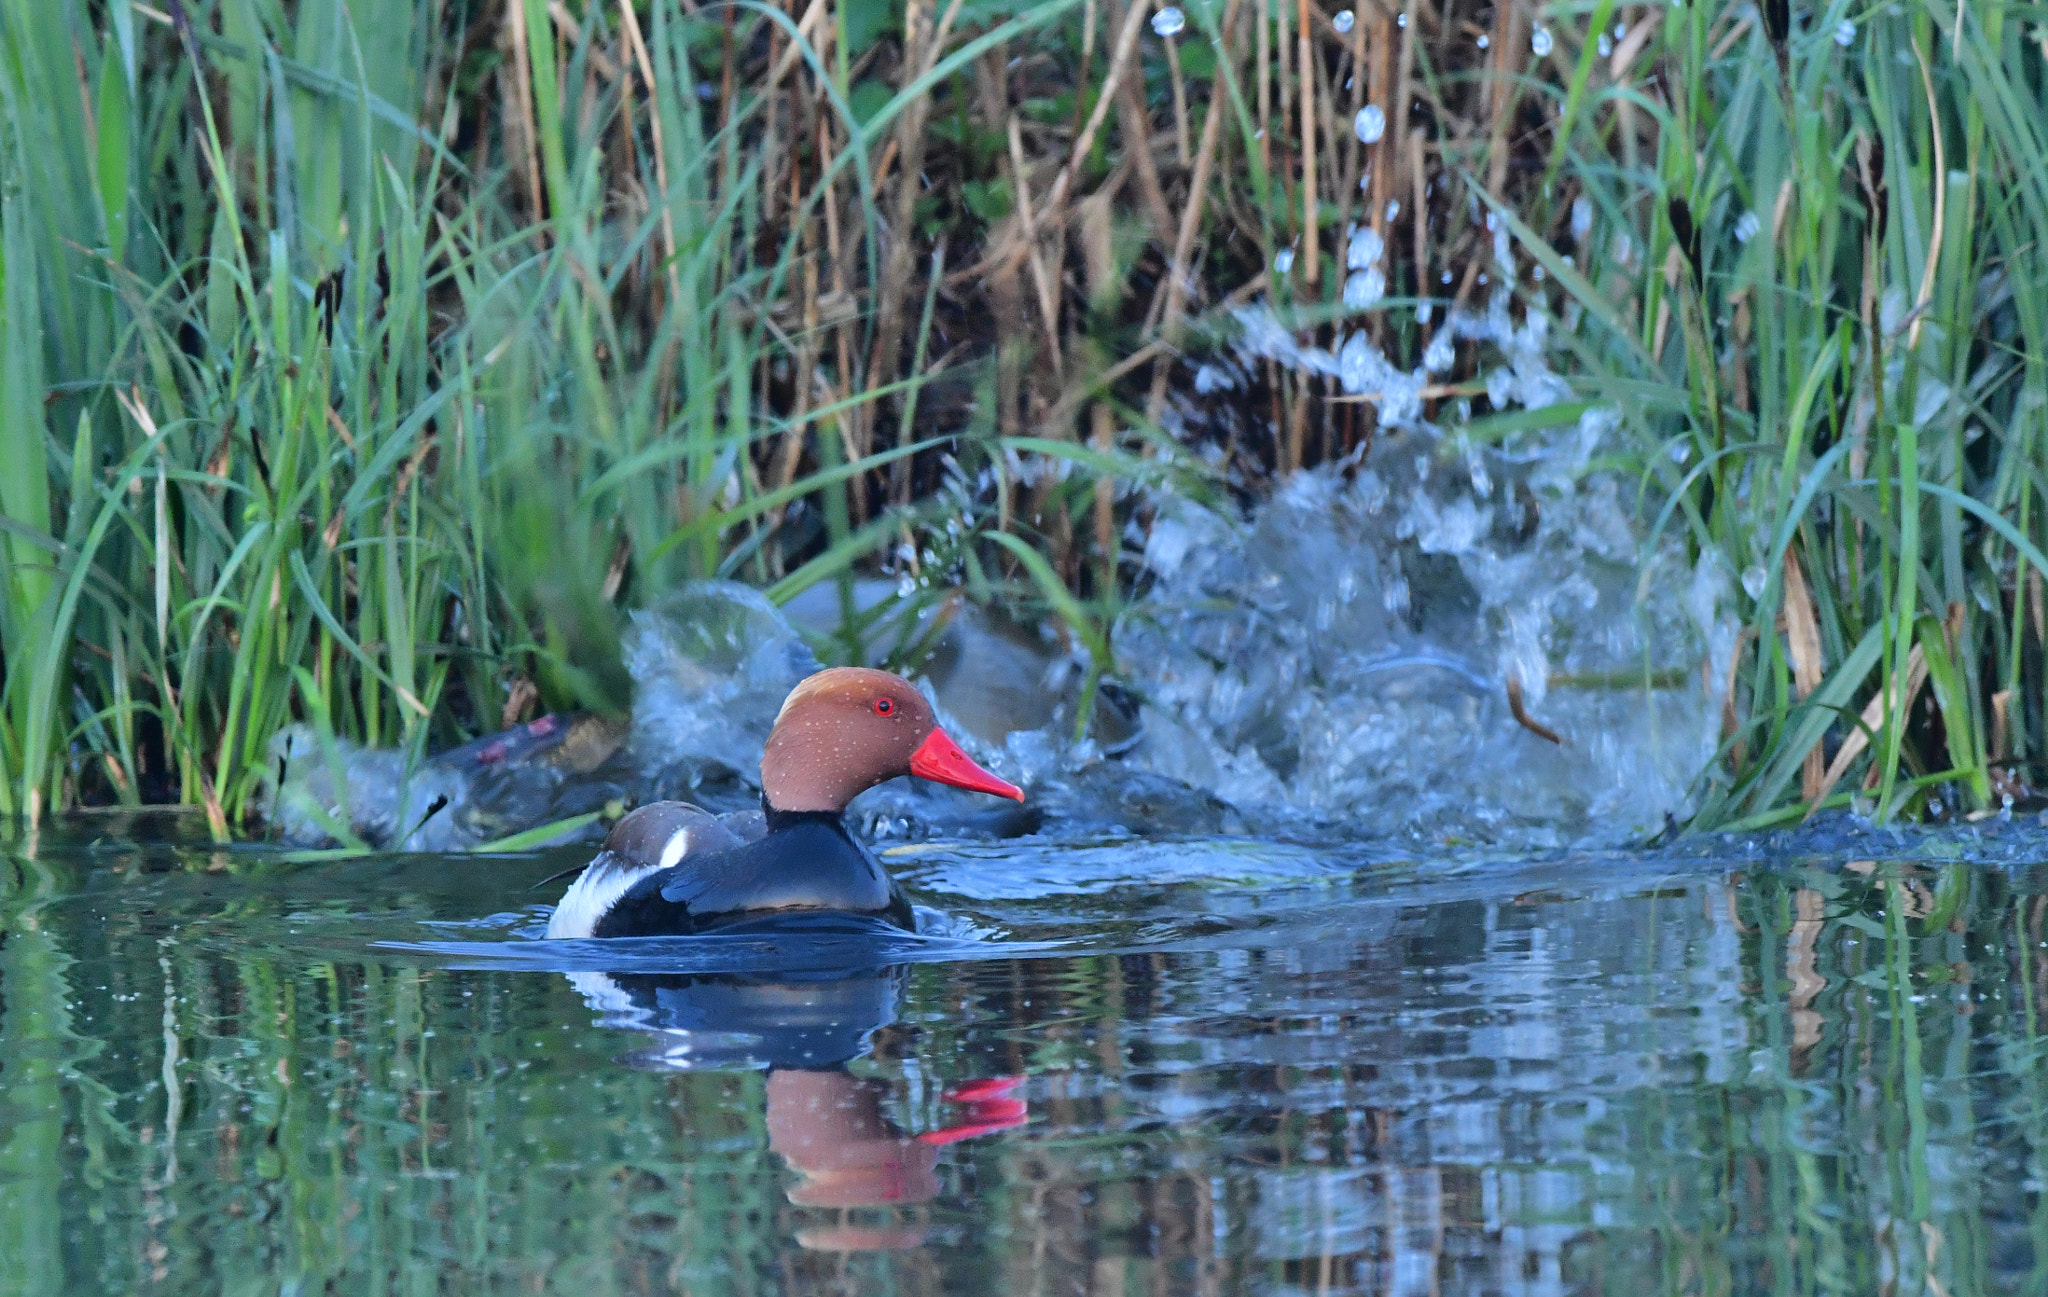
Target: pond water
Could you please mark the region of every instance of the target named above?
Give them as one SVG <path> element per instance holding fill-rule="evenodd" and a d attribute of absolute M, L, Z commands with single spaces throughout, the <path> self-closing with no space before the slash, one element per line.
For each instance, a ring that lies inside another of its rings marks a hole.
<path fill-rule="evenodd" d="M 2039 1293 L 2048 1289 L 2048 1074 L 2048 840 L 2039 831 L 1713 842 L 1642 852 L 1403 856 L 1390 850 L 1247 838 L 1049 841 L 900 848 L 890 860 L 931 913 L 931 935 L 547 946 L 531 940 L 561 884 L 531 888 L 578 853 L 308 859 L 194 842 L 190 822 L 100 817 L 8 843 L 0 892 L 0 1250 L 7 1289 L 24 1292 L 1357 1293 Z"/>

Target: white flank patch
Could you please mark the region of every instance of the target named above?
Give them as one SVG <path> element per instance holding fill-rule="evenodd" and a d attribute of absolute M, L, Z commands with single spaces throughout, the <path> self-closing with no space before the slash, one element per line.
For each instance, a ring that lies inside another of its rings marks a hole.
<path fill-rule="evenodd" d="M 656 864 L 631 864 L 608 852 L 601 852 L 566 891 L 550 918 L 545 936 L 550 939 L 590 938 L 598 921 L 625 892 L 641 879 L 674 863 L 669 856 L 679 859 L 687 847 L 687 835 L 678 833 L 665 847 L 661 862 Z"/>

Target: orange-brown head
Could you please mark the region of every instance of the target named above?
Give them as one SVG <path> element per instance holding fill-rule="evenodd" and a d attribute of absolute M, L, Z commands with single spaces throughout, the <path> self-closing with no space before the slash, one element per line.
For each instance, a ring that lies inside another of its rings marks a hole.
<path fill-rule="evenodd" d="M 769 807 L 776 811 L 842 812 L 854 796 L 888 779 L 909 774 L 961 788 L 1023 800 L 1023 791 L 978 766 L 940 729 L 925 698 L 903 678 L 877 669 L 841 667 L 822 670 L 800 682 L 785 700 L 766 745 L 761 766 L 763 792 Z"/>

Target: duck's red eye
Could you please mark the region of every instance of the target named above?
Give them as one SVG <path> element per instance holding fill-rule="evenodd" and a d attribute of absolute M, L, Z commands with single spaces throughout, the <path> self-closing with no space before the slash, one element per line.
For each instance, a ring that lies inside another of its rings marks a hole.
<path fill-rule="evenodd" d="M 878 716 L 891 716 L 895 710 L 895 705 L 893 699 L 886 697 L 875 699 L 873 709 Z"/>

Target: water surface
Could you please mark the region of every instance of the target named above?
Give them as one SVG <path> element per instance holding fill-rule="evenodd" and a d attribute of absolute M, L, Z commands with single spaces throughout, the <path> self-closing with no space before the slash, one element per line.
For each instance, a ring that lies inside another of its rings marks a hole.
<path fill-rule="evenodd" d="M 2043 1037 L 2048 978 L 2047 852 L 2013 836 L 1836 845 L 1710 844 L 1647 853 L 1432 857 L 1241 838 L 917 846 L 890 860 L 936 915 L 925 940 L 828 935 L 805 956 L 784 939 L 553 948 L 531 941 L 559 885 L 527 890 L 570 856 L 291 858 L 261 847 L 209 848 L 162 822 L 98 818 L 8 846 L 0 899 L 0 1286 L 27 1292 L 1354 1293 L 2038 1293 L 2048 1288 Z"/>

